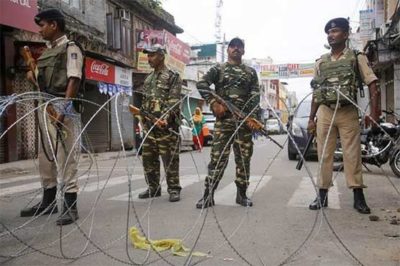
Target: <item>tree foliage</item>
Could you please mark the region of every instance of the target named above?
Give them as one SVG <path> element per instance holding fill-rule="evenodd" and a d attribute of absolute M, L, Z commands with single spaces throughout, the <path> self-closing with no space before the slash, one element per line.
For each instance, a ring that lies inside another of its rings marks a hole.
<path fill-rule="evenodd" d="M 162 8 L 162 0 L 140 0 L 141 3 L 157 12 L 161 10 Z"/>

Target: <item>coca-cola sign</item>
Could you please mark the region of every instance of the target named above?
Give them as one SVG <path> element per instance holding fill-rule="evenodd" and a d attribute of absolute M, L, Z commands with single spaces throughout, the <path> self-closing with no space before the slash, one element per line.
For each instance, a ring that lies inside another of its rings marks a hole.
<path fill-rule="evenodd" d="M 109 68 L 109 66 L 107 64 L 98 62 L 99 61 L 93 61 L 90 68 L 91 70 L 91 72 L 99 74 L 104 76 L 108 76 Z"/>
<path fill-rule="evenodd" d="M 102 61 L 90 58 L 86 58 L 86 63 L 85 65 L 86 69 L 85 73 L 87 79 L 105 82 L 108 83 L 114 83 L 115 81 L 115 66 Z"/>

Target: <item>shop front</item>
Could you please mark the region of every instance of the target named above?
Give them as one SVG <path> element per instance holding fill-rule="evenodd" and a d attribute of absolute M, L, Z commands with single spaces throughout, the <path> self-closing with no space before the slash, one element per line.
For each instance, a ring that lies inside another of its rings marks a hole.
<path fill-rule="evenodd" d="M 0 97 L 7 97 L 16 93 L 22 93 L 32 90 L 31 85 L 26 82 L 24 65 L 19 54 L 22 41 L 26 41 L 25 45 L 34 39 L 38 28 L 34 22 L 33 18 L 38 13 L 37 4 L 37 0 L 5 1 L 0 0 Z M 0 135 L 7 131 L 0 140 L 0 163 L 8 162 L 23 159 L 34 158 L 36 154 L 36 133 L 34 116 L 28 117 L 16 126 L 11 127 L 21 116 L 29 110 L 32 110 L 33 104 L 25 102 L 24 104 L 14 104 L 8 107 L 0 117 Z"/>
<path fill-rule="evenodd" d="M 96 58 L 92 57 L 87 57 L 85 61 L 85 70 L 86 80 L 85 89 L 83 94 L 82 123 L 82 128 L 84 132 L 83 142 L 85 149 L 91 152 L 103 152 L 113 150 L 119 150 L 123 144 L 125 148 L 133 148 L 133 118 L 129 111 L 129 105 L 132 100 L 132 70 L 126 67 L 122 67 L 115 64 L 112 59 L 104 58 L 99 59 L 97 55 Z M 123 143 L 121 144 L 120 132 L 122 135 Z"/>

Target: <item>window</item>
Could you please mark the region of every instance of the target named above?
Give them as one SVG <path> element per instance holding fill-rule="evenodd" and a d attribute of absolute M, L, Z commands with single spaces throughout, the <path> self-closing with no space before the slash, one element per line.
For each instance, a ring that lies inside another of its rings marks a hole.
<path fill-rule="evenodd" d="M 72 7 L 74 7 L 78 9 L 82 8 L 81 7 L 81 0 L 63 0 L 61 1 Z"/>
<path fill-rule="evenodd" d="M 131 56 L 132 56 L 133 49 L 132 44 L 132 37 L 130 25 L 128 25 L 126 24 L 128 23 L 124 22 L 122 24 L 122 53 L 130 57 Z"/>
<path fill-rule="evenodd" d="M 132 17 L 130 12 L 126 9 L 122 9 L 107 2 L 106 15 L 107 37 L 107 46 L 111 49 L 115 50 L 119 50 L 122 54 L 128 57 L 133 57 L 132 26 Z"/>

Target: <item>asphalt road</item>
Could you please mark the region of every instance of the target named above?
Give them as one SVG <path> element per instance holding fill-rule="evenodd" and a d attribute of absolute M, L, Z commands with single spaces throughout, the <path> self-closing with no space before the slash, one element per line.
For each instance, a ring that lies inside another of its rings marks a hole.
<path fill-rule="evenodd" d="M 371 167 L 372 172 L 364 171 L 364 179 L 369 188 L 364 191 L 373 215 L 379 216 L 379 221 L 370 221 L 369 216 L 357 213 L 353 208 L 353 192 L 347 189 L 343 174 L 339 173 L 329 194 L 329 207 L 323 211 L 310 211 L 307 206 L 315 197 L 314 188 L 305 167 L 300 171 L 295 170 L 296 161 L 288 161 L 286 148 L 282 150 L 263 138 L 256 140 L 251 169 L 251 184 L 248 192 L 254 203 L 254 207 L 246 208 L 234 204 L 236 189 L 233 182 L 235 169 L 232 155 L 223 179 L 216 193 L 216 206 L 203 211 L 195 209 L 195 204 L 202 195 L 203 183 L 209 159 L 209 146 L 201 152 L 182 152 L 181 157 L 181 169 L 182 201 L 170 204 L 164 184 L 161 197 L 153 200 L 139 200 L 136 195 L 146 188 L 140 158 L 136 157 L 97 159 L 88 172 L 90 164 L 85 159 L 80 165 L 80 192 L 78 205 L 80 217 L 76 224 L 60 227 L 55 225 L 57 214 L 30 219 L 19 217 L 19 210 L 39 198 L 40 188 L 37 171 L 3 171 L 0 180 L 0 247 L 0 262 L 4 265 L 113 265 L 136 264 L 169 265 L 270 265 L 400 265 L 400 225 L 391 224 L 395 220 L 400 223 L 400 181 L 386 168 L 387 177 L 379 168 Z M 208 253 L 208 257 L 184 257 L 172 256 L 170 250 L 159 253 L 142 251 L 133 247 L 127 234 L 128 229 L 133 226 L 140 227 L 149 238 L 154 240 L 174 238 L 183 240 L 183 245 L 196 251 Z M 318 162 L 306 162 L 311 174 L 316 174 Z M 281 143 L 285 141 L 286 135 L 276 136 Z M 131 188 L 131 200 L 129 203 L 129 188 Z"/>

